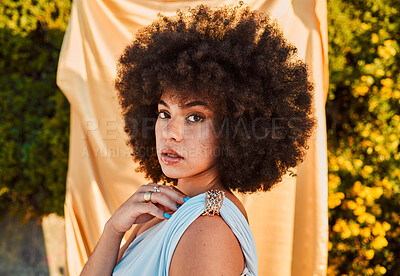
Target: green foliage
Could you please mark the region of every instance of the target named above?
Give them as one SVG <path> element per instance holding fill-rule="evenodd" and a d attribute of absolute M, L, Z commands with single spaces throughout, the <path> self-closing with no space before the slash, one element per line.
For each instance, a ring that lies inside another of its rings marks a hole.
<path fill-rule="evenodd" d="M 330 225 L 329 264 L 328 275 L 400 275 L 400 245 L 398 241 L 400 234 L 400 148 L 399 144 L 400 130 L 400 57 L 400 23 L 399 18 L 400 4 L 399 0 L 328 0 L 329 39 L 330 85 L 327 106 L 328 149 L 329 159 L 329 221 Z"/>
<path fill-rule="evenodd" d="M 25 218 L 45 215 L 51 213 L 63 214 L 68 156 L 69 132 L 69 104 L 56 85 L 56 73 L 60 48 L 67 23 L 71 6 L 71 0 L 60 0 L 56 1 L 46 0 L 29 1 L 25 0 L 16 1 L 2 0 L 0 7 L 0 131 L 0 208 L 1 214 L 11 214 L 21 216 Z"/>

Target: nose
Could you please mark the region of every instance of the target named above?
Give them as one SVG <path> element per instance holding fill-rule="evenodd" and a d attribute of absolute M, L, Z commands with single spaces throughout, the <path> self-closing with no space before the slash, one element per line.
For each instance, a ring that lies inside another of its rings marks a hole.
<path fill-rule="evenodd" d="M 182 139 L 183 127 L 177 119 L 178 118 L 171 118 L 166 125 L 163 130 L 163 133 L 164 139 L 171 140 L 175 140 L 173 141 L 180 142 Z"/>

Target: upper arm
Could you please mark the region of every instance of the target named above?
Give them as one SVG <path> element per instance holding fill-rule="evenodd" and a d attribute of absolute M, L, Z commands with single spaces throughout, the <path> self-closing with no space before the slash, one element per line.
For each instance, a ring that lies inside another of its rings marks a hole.
<path fill-rule="evenodd" d="M 200 216 L 185 231 L 178 243 L 171 261 L 170 270 L 170 276 L 190 275 L 192 276 L 201 275 L 240 275 L 244 267 L 244 259 L 240 244 L 230 228 L 220 216 Z"/>

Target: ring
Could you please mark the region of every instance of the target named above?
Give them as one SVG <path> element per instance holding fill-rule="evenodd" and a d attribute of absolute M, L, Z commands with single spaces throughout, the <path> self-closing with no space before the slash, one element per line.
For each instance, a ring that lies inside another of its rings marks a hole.
<path fill-rule="evenodd" d="M 144 194 L 144 201 L 146 202 L 150 202 L 151 201 L 151 197 L 152 193 L 153 192 L 149 191 L 145 193 Z"/>
<path fill-rule="evenodd" d="M 158 187 L 160 186 L 154 186 L 153 188 L 154 192 L 161 192 L 160 188 Z"/>

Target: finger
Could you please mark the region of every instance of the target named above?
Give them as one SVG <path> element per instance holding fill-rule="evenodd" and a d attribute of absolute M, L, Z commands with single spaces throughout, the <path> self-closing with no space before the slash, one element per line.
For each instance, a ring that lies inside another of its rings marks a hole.
<path fill-rule="evenodd" d="M 149 203 L 138 203 L 137 205 L 137 209 L 140 213 L 144 214 L 145 213 L 149 214 L 161 219 L 167 219 L 164 215 L 164 211 L 163 211 L 156 206 L 151 202 L 147 202 Z"/>
<path fill-rule="evenodd" d="M 160 192 L 167 194 L 169 197 L 181 205 L 185 203 L 185 198 L 189 197 L 184 193 L 178 189 L 172 186 L 155 184 L 156 183 L 148 183 L 148 184 L 141 186 L 141 192 L 151 191 L 154 192 L 154 187 L 158 187 L 160 190 Z"/>
<path fill-rule="evenodd" d="M 175 211 L 178 209 L 177 202 L 169 197 L 168 195 L 163 192 L 153 192 L 151 195 L 150 201 L 155 204 L 159 204 L 171 210 Z"/>
<path fill-rule="evenodd" d="M 179 190 L 171 186 L 163 185 L 158 185 L 159 188 L 161 193 L 165 194 L 171 198 L 171 199 L 180 204 L 186 203 L 185 202 L 185 200 L 184 200 L 187 196 Z M 153 188 L 155 186 L 154 184 Z"/>

